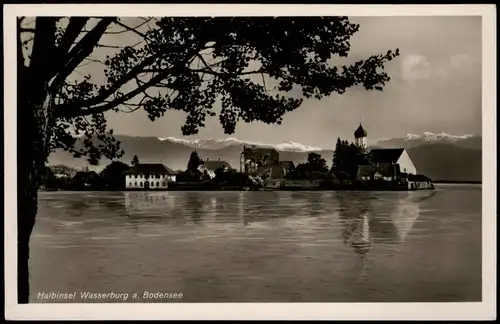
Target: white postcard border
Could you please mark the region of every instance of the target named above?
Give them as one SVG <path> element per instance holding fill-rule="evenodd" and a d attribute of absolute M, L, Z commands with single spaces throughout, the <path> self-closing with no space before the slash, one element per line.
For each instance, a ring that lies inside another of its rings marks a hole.
<path fill-rule="evenodd" d="M 495 5 L 325 5 L 199 4 L 118 4 L 114 5 L 102 4 L 23 4 L 4 6 L 4 125 L 5 129 L 4 136 L 5 151 L 4 155 L 5 249 L 5 319 L 212 319 L 406 319 L 443 319 L 456 320 L 496 318 L 496 109 L 496 15 Z M 16 194 L 17 190 L 16 159 L 16 45 L 15 17 L 26 16 L 245 16 L 315 16 L 319 15 L 366 16 L 428 16 L 481 15 L 483 24 L 482 67 L 483 76 L 482 84 L 483 180 L 482 184 L 483 224 L 482 250 L 483 256 L 483 301 L 479 303 L 241 303 L 222 303 L 102 304 L 36 304 L 18 305 L 16 288 L 17 276 L 17 259 Z"/>

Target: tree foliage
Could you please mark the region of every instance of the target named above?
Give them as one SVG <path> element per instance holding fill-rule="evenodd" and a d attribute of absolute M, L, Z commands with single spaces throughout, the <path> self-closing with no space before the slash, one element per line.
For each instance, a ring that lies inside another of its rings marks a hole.
<path fill-rule="evenodd" d="M 322 172 L 327 172 L 328 168 L 326 164 L 326 160 L 322 158 L 322 156 L 318 153 L 312 152 L 308 154 L 308 156 L 307 163 L 310 169 L 315 171 Z"/>
<path fill-rule="evenodd" d="M 307 180 L 322 179 L 327 177 L 328 169 L 326 161 L 319 153 L 311 152 L 308 155 L 307 162 L 298 164 L 296 168 L 287 175 L 287 178 L 297 180 Z"/>
<path fill-rule="evenodd" d="M 130 166 L 122 162 L 118 161 L 113 161 L 108 165 L 101 171 L 100 176 L 105 187 L 109 189 L 122 189 L 126 187 L 125 178 L 124 172 L 130 169 Z"/>
<path fill-rule="evenodd" d="M 131 164 L 135 166 L 136 165 L 140 163 L 139 159 L 136 154 L 135 156 L 134 154 L 133 160 L 132 158 Z"/>
<path fill-rule="evenodd" d="M 344 178 L 346 176 L 351 178 L 355 178 L 359 165 L 368 164 L 370 163 L 368 155 L 364 154 L 363 150 L 359 147 L 353 143 L 349 143 L 348 141 L 339 139 L 338 137 L 333 155 L 332 171 L 340 178 Z"/>
<path fill-rule="evenodd" d="M 187 167 L 187 171 L 196 172 L 197 172 L 198 168 L 201 164 L 202 162 L 197 152 L 195 151 L 193 151 L 190 155 L 190 156 Z"/>

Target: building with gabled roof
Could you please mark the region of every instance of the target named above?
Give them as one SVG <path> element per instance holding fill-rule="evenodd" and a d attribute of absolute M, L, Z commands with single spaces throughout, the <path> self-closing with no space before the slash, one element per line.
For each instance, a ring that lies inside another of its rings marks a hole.
<path fill-rule="evenodd" d="M 370 162 L 375 165 L 380 164 L 396 164 L 400 166 L 401 173 L 412 174 L 417 174 L 417 170 L 405 148 L 395 148 L 393 149 L 371 149 L 368 154 Z"/>
<path fill-rule="evenodd" d="M 127 189 L 164 189 L 168 188 L 168 183 L 176 181 L 177 172 L 162 164 L 152 163 L 139 163 L 128 170 L 124 172 L 125 176 L 126 186 Z"/>
<path fill-rule="evenodd" d="M 203 160 L 198 168 L 198 170 L 204 174 L 207 174 L 211 179 L 215 178 L 217 170 L 228 171 L 233 169 L 230 164 L 226 161 L 216 160 Z"/>
<path fill-rule="evenodd" d="M 279 164 L 279 154 L 277 150 L 273 148 L 266 148 L 251 146 L 253 147 L 244 147 L 240 155 L 240 171 L 246 173 L 253 174 L 257 172 L 259 166 L 266 165 L 272 165 Z"/>
<path fill-rule="evenodd" d="M 370 180 L 383 179 L 389 181 L 393 181 L 399 179 L 404 175 L 417 175 L 417 170 L 405 148 L 374 149 L 367 151 L 367 133 L 361 123 L 354 133 L 355 142 L 356 144 L 368 158 L 369 164 L 365 165 L 359 165 L 356 178 L 360 180 Z"/>

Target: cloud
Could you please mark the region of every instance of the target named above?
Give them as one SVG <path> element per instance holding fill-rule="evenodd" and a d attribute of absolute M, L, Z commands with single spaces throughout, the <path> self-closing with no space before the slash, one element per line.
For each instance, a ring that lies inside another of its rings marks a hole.
<path fill-rule="evenodd" d="M 404 58 L 401 64 L 401 75 L 402 79 L 408 82 L 432 78 L 443 78 L 456 77 L 457 73 L 466 72 L 470 72 L 474 67 L 475 60 L 470 55 L 464 54 L 454 54 L 450 56 L 448 60 L 438 64 L 434 62 L 431 64 L 425 55 L 411 54 Z"/>
<path fill-rule="evenodd" d="M 406 56 L 403 60 L 401 64 L 401 75 L 403 79 L 407 81 L 411 81 L 419 79 L 425 79 L 431 76 L 433 71 L 431 65 L 425 56 L 415 54 L 411 54 Z"/>

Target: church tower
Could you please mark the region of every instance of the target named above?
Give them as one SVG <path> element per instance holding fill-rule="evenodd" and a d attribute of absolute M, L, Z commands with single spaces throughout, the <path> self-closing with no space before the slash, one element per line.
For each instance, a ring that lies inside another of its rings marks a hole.
<path fill-rule="evenodd" d="M 355 140 L 355 144 L 364 150 L 368 149 L 367 148 L 367 133 L 360 123 L 359 127 L 358 127 L 354 133 Z"/>

